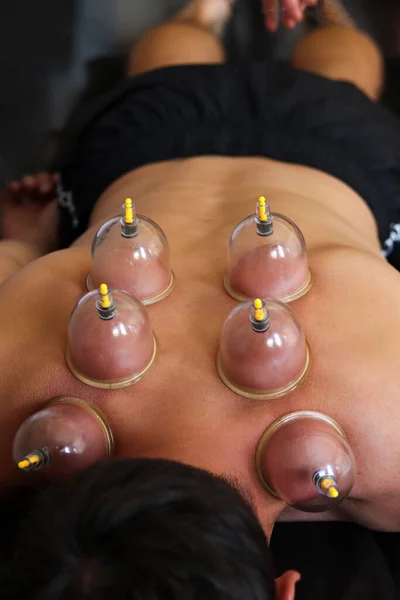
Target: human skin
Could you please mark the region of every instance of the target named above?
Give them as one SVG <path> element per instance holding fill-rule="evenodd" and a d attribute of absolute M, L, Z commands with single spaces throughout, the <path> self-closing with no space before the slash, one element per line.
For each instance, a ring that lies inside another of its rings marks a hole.
<path fill-rule="evenodd" d="M 264 15 L 265 25 L 268 30 L 272 32 L 276 31 L 279 19 L 279 13 L 281 10 L 282 18 L 282 24 L 287 28 L 292 29 L 303 20 L 303 11 L 309 6 L 314 6 L 317 4 L 317 0 L 282 0 L 279 2 L 276 0 L 262 0 L 262 7 Z"/>
<path fill-rule="evenodd" d="M 22 421 L 56 397 L 73 396 L 98 405 L 112 425 L 116 441 L 116 456 L 157 457 L 179 460 L 234 479 L 251 498 L 267 536 L 285 508 L 285 503 L 270 496 L 257 479 L 254 456 L 259 439 L 271 423 L 288 412 L 315 409 L 337 420 L 345 431 L 357 462 L 357 480 L 349 498 L 323 518 L 352 520 L 376 529 L 400 531 L 400 475 L 398 467 L 400 418 L 398 356 L 400 276 L 381 255 L 374 219 L 365 202 L 343 182 L 314 169 L 258 158 L 203 157 L 150 165 L 126 174 L 101 195 L 93 211 L 89 230 L 70 247 L 32 261 L 0 287 L 1 312 L 0 379 L 3 401 L 0 408 L 0 454 L 10 458 L 13 437 Z M 312 368 L 307 380 L 288 396 L 269 402 L 253 402 L 239 396 L 224 386 L 217 374 L 215 362 L 222 323 L 236 303 L 224 290 L 223 281 L 227 263 L 226 248 L 232 229 L 244 217 L 253 212 L 260 193 L 267 197 L 273 210 L 294 220 L 305 235 L 313 286 L 307 294 L 290 305 L 304 328 L 312 352 Z M 126 197 L 133 195 L 138 212 L 152 218 L 162 227 L 169 241 L 176 286 L 170 297 L 147 308 L 158 343 L 157 363 L 141 382 L 130 388 L 113 391 L 95 389 L 80 382 L 70 373 L 64 358 L 69 315 L 78 299 L 86 292 L 85 281 L 91 267 L 90 245 L 97 228 L 106 220 L 118 214 Z M 15 466 L 4 458 L 0 474 L 1 486 L 16 481 Z M 293 515 L 289 518 L 312 518 L 300 513 Z"/>

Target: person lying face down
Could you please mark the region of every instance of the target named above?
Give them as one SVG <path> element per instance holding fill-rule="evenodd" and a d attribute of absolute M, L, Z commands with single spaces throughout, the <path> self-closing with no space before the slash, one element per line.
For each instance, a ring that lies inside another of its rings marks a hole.
<path fill-rule="evenodd" d="M 190 465 L 231 481 L 248 496 L 267 539 L 277 519 L 303 520 L 316 518 L 302 511 L 321 497 L 330 509 L 322 518 L 355 522 L 384 531 L 400 530 L 398 331 L 399 274 L 381 252 L 395 251 L 394 226 L 399 222 L 398 123 L 376 104 L 381 86 L 380 54 L 367 36 L 339 24 L 317 28 L 299 43 L 293 61 L 298 69 L 277 63 L 235 67 L 220 64 L 224 55 L 214 32 L 231 9 L 224 0 L 191 3 L 185 12 L 146 35 L 136 46 L 130 62 L 130 74 L 146 73 L 130 80 L 99 108 L 80 133 L 57 187 L 58 214 L 52 205 L 19 223 L 0 244 L 0 362 L 1 366 L 0 443 L 1 456 L 0 485 L 5 488 L 23 480 L 29 487 L 42 474 L 62 475 L 77 458 L 81 469 L 114 453 L 115 458 L 162 459 Z M 171 273 L 158 297 L 135 299 L 125 291 L 139 280 L 131 270 L 164 253 L 164 238 L 150 221 L 162 228 L 168 243 Z M 224 288 L 229 263 L 226 250 L 232 233 L 249 214 L 253 244 Z M 287 261 L 301 257 L 301 283 L 292 272 L 297 289 L 270 299 L 264 288 L 275 271 L 284 277 Z M 225 323 L 232 323 L 250 284 L 256 285 L 243 319 L 232 330 L 229 360 L 216 365 Z M 279 451 L 270 452 L 289 415 L 315 416 L 318 428 L 294 430 Z M 95 275 L 91 244 L 100 229 L 95 255 L 114 240 L 105 255 L 108 279 L 96 281 L 87 304 L 88 287 Z M 267 259 L 274 267 L 263 269 L 270 223 L 256 203 L 262 193 L 273 211 L 274 245 Z M 129 343 L 139 331 L 153 354 L 133 369 Z M 275 389 L 269 390 L 261 357 L 272 348 L 274 359 L 268 362 Z M 352 480 L 342 488 L 342 456 L 350 456 Z M 128 262 L 118 259 L 122 244 L 139 242 Z M 293 355 L 286 352 L 293 340 L 299 340 L 298 369 L 286 378 L 294 365 Z M 78 302 L 78 335 L 71 337 L 71 314 Z M 278 224 L 303 233 L 277 239 Z M 81 341 L 80 365 L 71 351 L 71 339 Z M 285 315 L 283 325 L 298 324 L 290 329 L 274 329 L 277 315 Z M 77 492 L 92 475 L 84 470 L 75 483 Z M 335 51 L 349 44 L 345 62 Z M 131 214 L 127 199 L 133 198 L 137 214 Z M 28 206 L 9 207 L 25 216 Z M 116 276 L 124 280 L 118 287 L 108 280 Z M 36 522 L 39 532 L 45 525 L 43 514 Z M 114 321 L 125 310 L 127 321 Z M 134 234 L 136 217 L 142 230 Z M 54 240 L 58 218 L 60 239 Z M 329 425 L 320 436 L 320 422 Z"/>

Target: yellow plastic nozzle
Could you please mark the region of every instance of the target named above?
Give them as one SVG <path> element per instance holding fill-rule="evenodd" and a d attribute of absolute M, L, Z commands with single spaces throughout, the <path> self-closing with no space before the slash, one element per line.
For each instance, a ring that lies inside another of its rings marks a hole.
<path fill-rule="evenodd" d="M 125 201 L 125 214 L 124 219 L 125 223 L 130 224 L 134 222 L 134 212 L 132 200 L 128 197 Z"/>
<path fill-rule="evenodd" d="M 269 219 L 268 218 L 266 210 L 266 200 L 264 196 L 260 196 L 258 201 L 259 207 L 259 220 L 262 221 L 266 221 Z"/>
<path fill-rule="evenodd" d="M 102 308 L 106 309 L 111 307 L 111 303 L 110 296 L 108 288 L 108 286 L 104 283 L 100 285 L 100 295 L 102 296 L 101 303 Z"/>
<path fill-rule="evenodd" d="M 259 321 L 263 321 L 266 317 L 263 303 L 261 299 L 257 298 L 258 299 L 255 299 L 253 303 L 254 311 L 254 316 L 255 320 Z"/>
<path fill-rule="evenodd" d="M 33 466 L 39 464 L 41 459 L 38 454 L 32 454 L 27 457 L 21 461 L 17 465 L 19 469 L 23 470 L 31 466 Z"/>
<path fill-rule="evenodd" d="M 23 470 L 29 467 L 30 465 L 29 461 L 26 459 L 25 459 L 21 461 L 17 465 L 19 469 Z"/>
<path fill-rule="evenodd" d="M 336 484 L 334 480 L 328 477 L 326 477 L 321 481 L 320 486 L 322 490 L 326 491 L 327 494 L 332 498 L 336 498 L 339 496 L 339 492 L 336 486 Z"/>
<path fill-rule="evenodd" d="M 327 490 L 331 487 L 335 485 L 335 483 L 331 478 L 327 477 L 328 478 L 324 478 L 321 482 L 320 485 L 323 490 Z"/>
<path fill-rule="evenodd" d="M 338 488 L 332 487 L 330 488 L 329 488 L 327 492 L 330 497 L 335 499 L 336 498 L 339 496 L 339 493 L 337 489 Z"/>

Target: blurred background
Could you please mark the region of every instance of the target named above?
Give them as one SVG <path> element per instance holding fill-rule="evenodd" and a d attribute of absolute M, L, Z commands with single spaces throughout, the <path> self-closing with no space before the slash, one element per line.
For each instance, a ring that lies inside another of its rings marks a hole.
<path fill-rule="evenodd" d="M 72 115 L 85 103 L 108 89 L 122 77 L 125 57 L 130 44 L 147 28 L 170 15 L 186 2 L 179 0 L 38 0 L 31 2 L 24 0 L 0 0 L 0 86 L 0 190 L 8 180 L 19 177 L 24 173 L 48 169 L 56 169 L 62 140 L 61 132 L 68 124 Z M 344 3 L 358 24 L 372 35 L 381 46 L 386 58 L 388 78 L 384 102 L 395 111 L 400 109 L 400 15 L 398 0 L 345 0 Z M 281 31 L 272 37 L 264 30 L 259 0 L 239 0 L 235 10 L 235 16 L 226 35 L 228 54 L 232 60 L 262 59 L 271 56 L 287 58 L 298 36 L 302 35 L 301 28 L 294 32 Z"/>

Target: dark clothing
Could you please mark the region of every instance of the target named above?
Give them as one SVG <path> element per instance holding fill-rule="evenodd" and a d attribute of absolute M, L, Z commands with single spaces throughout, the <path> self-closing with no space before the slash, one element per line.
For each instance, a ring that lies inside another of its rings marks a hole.
<path fill-rule="evenodd" d="M 394 251 L 392 258 L 400 267 L 400 257 L 396 253 L 400 238 L 400 128 L 398 119 L 381 106 L 370 101 L 364 94 L 349 83 L 331 81 L 322 77 L 294 69 L 285 63 L 274 61 L 246 65 L 197 65 L 170 67 L 149 72 L 126 81 L 89 111 L 79 124 L 69 159 L 63 169 L 59 197 L 62 215 L 62 245 L 67 246 L 85 230 L 92 209 L 100 194 L 121 175 L 141 166 L 161 161 L 206 155 L 243 156 L 262 156 L 317 168 L 342 180 L 362 196 L 371 208 L 377 221 L 383 250 Z"/>

